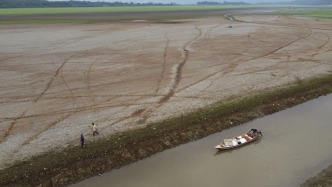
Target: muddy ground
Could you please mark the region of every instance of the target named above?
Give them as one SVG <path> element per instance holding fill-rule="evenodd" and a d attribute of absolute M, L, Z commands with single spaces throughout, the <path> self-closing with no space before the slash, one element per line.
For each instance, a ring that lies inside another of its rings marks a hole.
<path fill-rule="evenodd" d="M 111 23 L 65 25 L 0 25 L 0 32 L 0 112 L 0 150 L 0 169 L 9 166 L 15 161 L 25 159 L 52 149 L 62 148 L 79 144 L 80 134 L 84 134 L 88 142 L 117 132 L 144 126 L 148 123 L 183 114 L 211 104 L 215 102 L 248 95 L 319 75 L 332 72 L 332 40 L 332 26 L 330 21 L 292 16 L 262 15 L 237 15 L 235 20 L 229 20 L 222 16 L 216 16 L 183 20 L 179 19 L 164 23 L 151 22 L 147 20 L 135 20 L 123 22 Z M 96 123 L 100 132 L 98 137 L 92 137 L 91 122 Z"/>
<path fill-rule="evenodd" d="M 315 186 L 324 187 L 328 187 L 332 186 L 332 165 L 328 167 L 315 176 L 310 179 L 309 179 L 302 184 L 301 187 L 311 187 Z"/>

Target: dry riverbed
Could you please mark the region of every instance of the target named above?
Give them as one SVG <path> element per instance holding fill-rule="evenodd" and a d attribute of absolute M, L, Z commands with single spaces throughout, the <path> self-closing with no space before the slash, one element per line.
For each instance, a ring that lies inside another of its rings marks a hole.
<path fill-rule="evenodd" d="M 247 15 L 237 17 L 233 21 L 220 17 L 211 17 L 196 19 L 176 20 L 167 23 L 158 23 L 140 20 L 130 22 L 75 25 L 0 25 L 0 88 L 0 150 L 0 168 L 7 168 L 15 162 L 52 150 L 60 150 L 78 145 L 80 134 L 84 134 L 89 144 L 100 138 L 128 130 L 146 126 L 149 123 L 191 112 L 219 101 L 224 101 L 253 94 L 262 91 L 274 89 L 290 83 L 301 83 L 302 80 L 330 73 L 332 69 L 332 27 L 330 21 L 288 16 Z M 91 122 L 97 123 L 101 136 L 92 137 Z M 145 150 L 140 150 L 141 158 L 150 154 Z"/>

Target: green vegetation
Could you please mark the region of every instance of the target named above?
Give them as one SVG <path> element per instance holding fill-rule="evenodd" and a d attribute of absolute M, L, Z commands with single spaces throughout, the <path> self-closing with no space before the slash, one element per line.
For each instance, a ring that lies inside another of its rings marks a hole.
<path fill-rule="evenodd" d="M 14 8 L 0 9 L 0 24 L 51 24 L 68 23 L 77 24 L 92 23 L 107 22 L 128 21 L 136 19 L 144 19 L 159 22 L 167 22 L 173 19 L 184 19 L 208 16 L 222 16 L 222 11 L 213 11 L 215 10 L 249 8 L 273 8 L 281 10 L 277 14 L 310 16 L 317 18 L 332 18 L 332 10 L 330 9 L 320 7 L 319 9 L 306 6 L 280 6 L 246 5 L 236 6 L 228 5 L 230 6 L 222 5 L 213 6 L 197 5 L 187 5 L 185 6 L 132 6 L 110 7 L 79 7 L 57 8 Z M 175 12 L 181 12 L 181 16 L 172 14 Z M 88 17 L 90 13 L 92 17 Z M 148 17 L 147 14 L 151 14 Z"/>
<path fill-rule="evenodd" d="M 36 0 L 1 0 L 0 8 L 39 8 L 62 7 L 122 7 L 145 6 L 179 6 L 179 4 L 171 3 L 151 3 L 153 2 L 145 3 L 123 2 L 116 1 L 114 2 L 109 2 L 99 1 L 95 2 L 85 1 L 77 1 L 79 0 L 71 1 L 58 1 Z M 226 1 L 222 2 L 208 1 L 200 1 L 202 2 L 197 2 L 196 5 L 221 5 L 230 6 L 234 5 L 239 6 L 246 5 L 250 5 L 249 3 L 241 2 L 230 2 Z M 270 3 L 271 6 L 275 3 Z M 279 3 L 277 4 L 281 4 L 283 3 Z"/>
<path fill-rule="evenodd" d="M 332 19 L 332 9 L 320 9 L 310 10 L 303 8 L 304 9 L 298 8 L 300 9 L 292 9 L 282 10 L 278 12 L 279 14 L 290 15 L 298 15 L 310 17 L 319 18 L 328 19 Z"/>
<path fill-rule="evenodd" d="M 216 10 L 238 8 L 250 8 L 250 6 L 133 6 L 129 7 L 98 7 L 64 8 L 26 8 L 4 9 L 0 9 L 0 24 L 47 24 L 70 23 L 91 23 L 108 22 L 129 21 L 139 19 L 160 22 L 168 22 L 172 19 L 184 19 L 216 15 L 223 16 L 222 12 L 213 10 Z M 180 16 L 175 12 L 181 12 Z"/>
<path fill-rule="evenodd" d="M 0 25 L 3 24 L 5 25 L 10 24 L 81 24 L 96 23 L 97 21 L 98 20 L 84 19 L 46 19 L 44 20 L 0 20 Z"/>
<path fill-rule="evenodd" d="M 330 5 L 332 4 L 331 0 L 293 0 L 295 1 L 291 2 L 291 4 L 295 4 L 306 5 Z"/>
<path fill-rule="evenodd" d="M 332 19 L 332 11 L 331 9 L 329 10 L 322 10 L 306 11 L 301 11 L 296 14 L 300 15 L 309 16 L 311 17 L 318 18 L 325 18 Z"/>
<path fill-rule="evenodd" d="M 139 6 L 105 7 L 82 7 L 60 8 L 12 8 L 0 9 L 0 15 L 27 15 L 50 14 L 62 14 L 83 13 L 97 13 L 120 12 L 149 12 L 172 11 L 179 11 L 202 10 L 214 10 L 221 9 L 244 8 L 255 7 L 253 6 L 205 6 L 185 5 L 187 6 Z"/>
<path fill-rule="evenodd" d="M 0 8 L 18 8 L 49 7 L 100 7 L 121 6 L 147 6 L 152 5 L 157 6 L 172 5 L 176 5 L 173 3 L 143 3 L 123 2 L 116 1 L 114 2 L 107 2 L 101 1 L 93 2 L 81 0 L 81 1 L 77 0 L 73 0 L 67 1 L 64 0 L 60 1 L 37 0 L 36 0 L 1 0 Z"/>
<path fill-rule="evenodd" d="M 276 112 L 326 94 L 332 93 L 332 74 L 330 74 L 308 80 L 301 81 L 284 87 L 279 89 L 228 101 L 221 101 L 209 107 L 175 118 L 156 123 L 151 124 L 144 128 L 132 130 L 117 134 L 101 140 L 93 142 L 88 142 L 87 149 L 81 149 L 79 145 L 74 147 L 70 147 L 61 151 L 52 151 L 23 162 L 18 163 L 13 166 L 0 171 L 0 186 L 64 186 L 113 169 L 118 168 L 175 146 L 192 141 L 243 123 L 262 116 Z"/>

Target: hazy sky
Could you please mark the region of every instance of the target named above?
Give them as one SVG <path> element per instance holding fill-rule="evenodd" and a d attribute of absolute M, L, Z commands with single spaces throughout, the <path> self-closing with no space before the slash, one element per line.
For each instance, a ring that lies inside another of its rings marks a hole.
<path fill-rule="evenodd" d="M 281 2 L 279 1 L 285 2 L 289 2 L 293 0 L 88 0 L 89 1 L 94 2 L 98 1 L 111 2 L 116 2 L 114 1 L 123 2 L 127 2 L 142 3 L 146 3 L 150 2 L 157 3 L 171 3 L 171 2 L 179 4 L 196 4 L 197 2 L 206 1 L 222 2 L 226 1 L 231 2 L 245 2 L 250 3 L 269 2 Z M 51 1 L 65 1 L 63 0 L 48 0 Z"/>

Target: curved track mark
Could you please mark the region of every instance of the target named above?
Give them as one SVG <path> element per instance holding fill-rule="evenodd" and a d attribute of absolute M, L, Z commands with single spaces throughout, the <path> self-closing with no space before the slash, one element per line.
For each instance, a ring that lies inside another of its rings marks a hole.
<path fill-rule="evenodd" d="M 0 142 L 0 143 L 6 140 L 6 139 L 10 134 L 11 131 L 14 127 L 17 122 L 18 119 L 26 114 L 27 111 L 23 112 L 20 116 L 19 114 L 20 117 L 13 118 L 12 120 L 13 120 L 7 129 L 4 135 L 1 137 Z"/>
<path fill-rule="evenodd" d="M 91 88 L 91 74 L 92 68 L 94 64 L 94 63 L 97 61 L 93 62 L 89 65 L 89 67 L 87 71 L 87 76 L 86 74 L 87 78 L 87 83 L 88 89 L 87 87 L 88 91 L 89 97 L 90 98 L 92 103 L 95 103 L 95 95 L 92 89 Z"/>
<path fill-rule="evenodd" d="M 66 63 L 72 58 L 75 56 L 85 52 L 87 51 L 85 51 L 83 52 L 76 53 L 71 56 L 64 61 L 56 71 L 52 78 L 48 83 L 44 89 L 41 93 L 34 101 L 35 102 L 36 102 L 45 94 L 52 84 L 57 76 L 58 76 L 60 72 L 63 68 Z"/>
<path fill-rule="evenodd" d="M 56 120 L 50 124 L 45 127 L 47 128 L 45 128 L 40 131 L 36 133 L 28 139 L 24 141 L 21 145 L 22 146 L 24 146 L 28 144 L 34 139 L 47 130 L 53 127 L 59 123 L 63 121 L 67 118 L 73 114 L 68 114 Z"/>
<path fill-rule="evenodd" d="M 160 89 L 161 83 L 164 78 L 165 71 L 167 59 L 167 53 L 170 41 L 169 37 L 168 36 L 166 32 L 165 37 L 167 40 L 166 39 L 166 44 L 164 49 L 163 58 L 162 71 L 158 80 L 157 87 L 155 91 L 155 95 L 157 95 L 157 94 Z"/>
<path fill-rule="evenodd" d="M 182 62 L 179 63 L 176 69 L 175 76 L 173 79 L 173 84 L 168 94 L 161 98 L 158 103 L 161 104 L 167 101 L 174 95 L 178 85 L 180 82 L 181 81 L 183 68 L 187 61 L 189 57 L 189 46 L 201 37 L 202 33 L 202 31 L 196 25 L 195 29 L 199 31 L 199 34 L 194 38 L 186 43 L 183 47 L 183 54 L 184 58 L 183 58 Z"/>
<path fill-rule="evenodd" d="M 56 71 L 55 74 L 49 82 L 45 88 L 39 96 L 35 99 L 33 101 L 32 105 L 40 100 L 40 99 L 46 92 L 48 90 L 55 79 L 57 77 L 64 66 L 68 61 L 68 60 L 77 55 L 82 53 L 84 52 L 80 52 L 73 55 L 66 59 Z M 11 131 L 14 127 L 18 119 L 26 118 L 25 113 L 30 109 L 26 109 L 22 114 L 17 117 L 15 117 L 13 122 L 10 125 L 8 129 L 7 129 L 5 134 L 0 141 L 1 142 L 5 141 L 6 139 L 9 135 Z"/>
<path fill-rule="evenodd" d="M 229 73 L 234 70 L 234 68 L 238 66 L 241 62 L 235 62 L 237 63 L 231 64 L 225 69 L 218 71 L 217 71 L 213 73 L 208 75 L 201 79 L 196 82 L 186 86 L 180 89 L 179 91 L 181 91 L 190 87 L 202 81 L 207 80 L 207 79 L 212 77 L 218 74 L 218 73 L 222 73 L 222 75 L 225 75 Z M 275 49 L 267 53 L 260 56 L 249 59 L 245 61 L 245 62 L 262 58 L 274 53 L 290 45 L 291 45 L 296 42 L 306 38 L 312 35 L 312 31 L 310 28 L 310 33 L 305 36 L 290 42 Z"/>
<path fill-rule="evenodd" d="M 72 90 L 69 86 L 64 77 L 62 73 L 64 71 L 61 71 L 61 76 L 60 76 L 64 83 L 66 87 L 70 94 L 70 97 L 74 104 L 77 106 L 75 96 Z"/>

